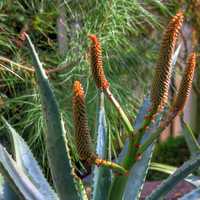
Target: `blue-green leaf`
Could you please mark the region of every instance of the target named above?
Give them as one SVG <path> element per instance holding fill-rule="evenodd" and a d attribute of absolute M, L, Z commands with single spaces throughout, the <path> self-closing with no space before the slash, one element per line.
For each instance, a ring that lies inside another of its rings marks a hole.
<path fill-rule="evenodd" d="M 19 196 L 17 196 L 17 195 L 6 181 L 5 181 L 3 185 L 3 193 L 1 195 L 3 200 L 20 200 Z M 1 197 L 0 199 L 1 200 Z"/>
<path fill-rule="evenodd" d="M 129 173 L 128 181 L 124 192 L 123 198 L 124 200 L 135 199 L 139 199 L 141 191 L 143 187 L 144 182 L 148 171 L 154 148 L 155 144 L 151 144 L 148 148 L 143 154 L 141 159 L 134 164 Z M 149 137 L 150 136 L 148 132 L 146 132 L 143 137 L 140 144 L 143 144 Z M 150 104 L 150 100 L 148 99 L 147 99 L 145 100 L 145 104 L 147 104 L 146 108 L 150 107 L 149 106 Z M 150 131 L 155 128 L 158 124 L 159 123 L 156 123 L 150 128 L 149 132 Z M 138 126 L 141 126 L 137 124 L 135 124 Z M 145 111 L 147 112 L 148 109 Z M 138 122 L 141 123 L 142 121 Z M 157 122 L 159 121 L 158 119 Z"/>
<path fill-rule="evenodd" d="M 136 119 L 134 127 L 136 128 L 136 129 L 140 127 L 142 123 L 144 118 L 147 113 L 150 106 L 150 99 L 148 98 L 146 98 L 143 103 L 143 104 L 140 109 Z M 129 139 L 127 139 L 123 148 L 121 152 L 118 157 L 118 162 L 121 162 L 125 157 L 128 151 L 128 149 Z"/>
<path fill-rule="evenodd" d="M 182 132 L 187 144 L 188 148 L 190 151 L 192 157 L 195 157 L 196 155 L 196 154 L 200 153 L 200 147 L 196 139 L 190 126 L 184 121 L 182 117 L 181 118 L 181 125 L 183 130 Z"/>
<path fill-rule="evenodd" d="M 153 150 L 154 145 L 151 145 L 148 149 L 144 154 L 141 160 L 136 163 L 132 168 L 130 172 L 127 184 L 124 192 L 123 199 L 127 200 L 132 199 L 137 199 L 139 195 L 142 188 L 143 183 L 145 179 L 147 170 L 148 170 L 149 163 L 151 159 L 151 155 Z M 144 118 L 147 113 L 150 106 L 150 100 L 148 96 L 144 101 L 142 106 L 140 109 L 135 122 L 135 126 L 134 126 L 136 129 L 140 127 L 142 123 Z M 123 160 L 128 150 L 128 142 L 129 144 L 128 138 L 123 149 L 119 156 L 119 161 Z M 142 140 L 144 141 L 148 135 L 149 134 L 145 134 Z"/>
<path fill-rule="evenodd" d="M 178 199 L 181 200 L 196 200 L 200 199 L 200 188 L 199 188 L 192 190 L 192 191 L 180 198 Z"/>
<path fill-rule="evenodd" d="M 111 170 L 107 168 L 103 167 L 98 168 L 100 167 L 95 166 L 94 170 L 93 187 L 93 197 L 92 195 L 93 200 L 103 200 L 107 198 L 110 184 L 111 184 Z M 106 130 L 106 123 L 104 105 L 104 95 L 102 92 L 100 95 L 100 102 L 99 117 L 98 128 L 97 141 L 96 152 L 101 158 L 106 159 L 107 159 L 108 152 L 107 154 L 108 149 L 108 136 Z"/>
<path fill-rule="evenodd" d="M 161 172 L 168 174 L 170 174 L 170 175 L 174 173 L 177 169 L 177 167 L 172 166 L 160 163 L 151 162 L 150 167 L 151 170 L 153 170 Z M 200 177 L 196 176 L 192 174 L 188 175 L 185 179 L 184 177 L 184 180 L 196 187 L 200 187 Z"/>
<path fill-rule="evenodd" d="M 69 157 L 69 152 L 67 144 L 67 138 L 65 138 L 64 132 L 61 121 L 61 117 L 57 103 L 49 82 L 35 49 L 35 48 L 28 35 L 26 35 L 29 47 L 33 58 L 35 71 L 38 85 L 40 92 L 41 104 L 42 102 L 43 115 L 46 122 L 45 139 L 47 150 L 47 154 L 51 172 L 56 191 L 60 199 L 63 200 L 69 199 L 72 200 L 78 200 L 82 197 L 80 197 L 76 187 L 75 180 L 72 174 L 73 169 L 70 156 Z"/>
<path fill-rule="evenodd" d="M 192 159 L 186 162 L 179 168 L 170 176 L 159 185 L 146 199 L 149 200 L 156 200 L 160 198 L 163 198 L 167 193 L 173 189 L 175 185 L 185 178 L 191 173 L 195 170 L 200 166 L 200 155 L 199 155 L 194 159 Z"/>
<path fill-rule="evenodd" d="M 25 174 L 29 177 L 31 181 L 44 196 L 45 196 L 46 200 L 51 200 L 58 199 L 57 195 L 55 193 L 52 189 L 51 187 L 46 180 L 38 164 L 28 146 L 23 139 L 12 127 L 4 118 L 2 118 L 4 123 L 9 131 L 10 135 L 11 142 L 13 150 L 13 152 L 17 165 L 21 167 Z"/>
<path fill-rule="evenodd" d="M 0 194 L 2 197 L 3 193 L 3 186 L 5 181 L 4 180 L 3 176 L 0 174 Z"/>
<path fill-rule="evenodd" d="M 11 187 L 21 199 L 34 200 L 45 200 L 45 196 L 42 195 L 38 190 L 32 183 L 29 179 L 21 169 L 15 162 L 7 152 L 1 144 L 0 147 L 0 171 L 1 173 L 8 182 Z"/>

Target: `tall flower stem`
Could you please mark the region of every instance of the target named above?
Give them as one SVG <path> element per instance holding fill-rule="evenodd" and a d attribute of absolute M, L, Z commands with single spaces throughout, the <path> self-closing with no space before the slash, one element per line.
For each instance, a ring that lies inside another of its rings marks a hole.
<path fill-rule="evenodd" d="M 99 158 L 97 154 L 94 151 L 92 147 L 92 141 L 89 130 L 88 123 L 85 101 L 84 91 L 80 82 L 79 81 L 75 81 L 73 89 L 73 94 L 74 92 L 73 99 L 73 113 L 74 119 L 75 135 L 75 139 L 78 153 L 81 160 L 86 162 L 89 164 L 95 164 L 98 166 L 102 166 L 107 167 L 114 170 L 120 174 L 124 174 L 127 173 L 127 170 L 118 164 L 110 161 Z"/>
<path fill-rule="evenodd" d="M 125 127 L 129 134 L 130 133 L 132 134 L 134 131 L 133 127 L 130 122 L 127 116 L 120 105 L 116 98 L 115 98 L 110 90 L 110 88 L 107 88 L 103 90 L 104 94 L 105 94 L 116 109 L 124 123 Z"/>
<path fill-rule="evenodd" d="M 91 42 L 90 50 L 91 62 L 91 66 L 93 78 L 96 84 L 97 88 L 101 89 L 108 98 L 112 104 L 113 104 L 123 121 L 125 125 L 125 127 L 128 132 L 129 133 L 133 133 L 134 130 L 127 116 L 123 110 L 119 103 L 113 95 L 110 90 L 109 82 L 107 80 L 104 71 L 102 58 L 102 54 L 101 45 L 99 40 L 96 35 L 89 35 L 89 37 L 92 43 Z"/>
<path fill-rule="evenodd" d="M 183 12 L 178 12 L 170 21 L 164 33 L 160 49 L 159 58 L 157 64 L 154 78 L 152 83 L 151 94 L 151 100 L 152 104 L 150 110 L 139 129 L 135 130 L 135 133 L 130 136 L 128 150 L 127 154 L 122 162 L 122 166 L 126 168 L 129 171 L 138 159 L 141 154 L 138 150 L 139 149 L 141 140 L 147 128 L 152 122 L 156 114 L 160 112 L 167 101 L 168 95 L 169 84 L 171 76 L 172 66 L 172 58 L 176 43 L 183 21 Z M 109 198 L 112 200 L 119 200 L 123 199 L 123 193 L 125 186 L 126 188 L 127 177 L 115 177 L 113 181 L 111 189 Z M 155 140 L 153 139 L 151 143 Z"/>

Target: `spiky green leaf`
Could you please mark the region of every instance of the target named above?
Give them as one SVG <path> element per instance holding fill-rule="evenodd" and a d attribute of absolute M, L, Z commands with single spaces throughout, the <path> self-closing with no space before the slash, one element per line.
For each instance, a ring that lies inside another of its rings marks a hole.
<path fill-rule="evenodd" d="M 45 198 L 39 191 L 32 183 L 29 179 L 21 169 L 15 162 L 7 152 L 1 144 L 0 146 L 0 171 L 14 191 L 15 191 L 20 198 L 20 199 L 35 200 L 45 200 Z"/>
<path fill-rule="evenodd" d="M 47 153 L 54 184 L 59 197 L 62 200 L 68 199 L 72 200 L 76 200 L 80 199 L 80 198 L 77 192 L 74 178 L 72 174 L 72 166 L 68 150 L 66 146 L 64 133 L 63 128 L 61 122 L 61 118 L 56 100 L 47 77 L 37 54 L 35 48 L 28 35 L 26 35 L 28 42 L 29 47 L 33 58 L 35 71 L 36 73 L 37 81 L 40 92 L 40 96 L 42 104 L 44 118 L 46 122 L 46 129 L 45 133 L 46 133 L 45 137 L 46 141 Z"/>
<path fill-rule="evenodd" d="M 95 166 L 94 173 L 93 171 L 94 176 L 93 181 L 93 192 L 92 196 L 93 200 L 103 200 L 107 198 L 110 184 L 111 184 L 111 170 L 107 168 L 103 167 L 98 168 L 100 167 Z M 105 159 L 109 158 L 106 156 L 108 155 L 107 150 L 108 152 L 108 135 L 106 131 L 106 123 L 104 105 L 104 95 L 102 92 L 100 95 L 100 102 L 99 117 L 98 128 L 97 141 L 96 152 L 101 158 Z"/>
<path fill-rule="evenodd" d="M 0 197 L 0 200 L 16 200 L 20 200 L 19 196 L 17 196 L 17 195 L 14 191 L 10 186 L 8 182 L 5 181 L 3 185 L 3 193 L 1 194 L 2 198 L 2 199 Z"/>
<path fill-rule="evenodd" d="M 143 185 L 145 181 L 146 175 L 148 171 L 152 156 L 155 144 L 151 144 L 148 148 L 143 154 L 141 159 L 134 164 L 130 171 L 128 180 L 124 193 L 124 197 L 123 195 L 124 200 L 135 199 L 139 199 L 143 186 Z M 143 144 L 150 136 L 148 132 L 146 132 L 143 137 L 140 144 Z M 149 129 L 151 130 L 155 128 L 158 124 L 159 120 L 157 120 L 157 123 L 153 124 L 153 126 Z M 150 105 L 150 100 L 148 99 L 146 99 L 144 103 Z M 130 188 L 134 188 L 134 190 L 132 189 Z"/>
<path fill-rule="evenodd" d="M 140 109 L 136 119 L 134 127 L 136 128 L 136 129 L 140 127 L 144 118 L 144 116 L 147 114 L 148 110 L 149 106 L 150 108 L 150 99 L 148 98 L 146 98 L 143 103 L 143 104 Z M 127 139 L 125 143 L 124 147 L 118 157 L 118 161 L 121 162 L 125 157 L 128 151 L 128 149 L 129 139 Z"/>
<path fill-rule="evenodd" d="M 160 163 L 151 162 L 150 166 L 150 170 L 153 170 L 161 172 L 168 174 L 170 174 L 170 175 L 174 173 L 177 169 L 177 167 L 172 166 Z M 200 179 L 199 177 L 192 174 L 191 174 L 187 176 L 184 180 L 196 187 L 200 187 Z"/>
<path fill-rule="evenodd" d="M 163 198 L 169 191 L 173 189 L 175 185 L 185 178 L 191 173 L 195 170 L 200 166 L 200 155 L 199 155 L 194 159 L 192 159 L 186 162 L 179 168 L 170 176 L 159 185 L 146 199 L 149 200 L 156 200 L 160 198 Z"/>
<path fill-rule="evenodd" d="M 179 199 L 180 200 L 196 200 L 200 199 L 200 188 L 197 188 L 193 190 Z"/>
<path fill-rule="evenodd" d="M 10 134 L 11 144 L 12 144 L 13 152 L 17 165 L 21 167 L 25 174 L 29 177 L 31 181 L 37 188 L 45 197 L 47 200 L 51 200 L 58 199 L 57 195 L 55 193 L 52 189 L 48 182 L 46 180 L 40 168 L 31 151 L 28 146 L 23 139 L 7 121 L 3 118 L 2 118 L 4 123 L 6 126 Z"/>
<path fill-rule="evenodd" d="M 191 156 L 194 157 L 196 156 L 196 154 L 200 153 L 200 147 L 196 139 L 190 126 L 184 121 L 182 117 L 181 118 L 181 125 L 183 130 L 182 132 L 187 144 L 188 148 L 190 151 Z"/>

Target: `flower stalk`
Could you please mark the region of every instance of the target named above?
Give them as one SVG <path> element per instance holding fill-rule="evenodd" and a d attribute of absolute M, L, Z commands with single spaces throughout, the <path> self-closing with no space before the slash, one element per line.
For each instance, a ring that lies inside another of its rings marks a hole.
<path fill-rule="evenodd" d="M 168 25 L 164 33 L 160 49 L 159 57 L 156 68 L 154 78 L 152 84 L 151 95 L 152 105 L 152 109 L 154 113 L 161 111 L 166 102 L 167 102 L 168 96 L 169 85 L 171 77 L 172 69 L 172 58 L 176 44 L 183 22 L 183 14 L 182 12 L 178 12 L 171 20 Z"/>
<path fill-rule="evenodd" d="M 128 152 L 122 163 L 122 166 L 129 171 L 134 164 L 138 159 L 141 154 L 146 150 L 148 146 L 154 142 L 153 136 L 145 144 L 148 142 L 148 145 L 144 146 L 143 144 L 140 148 L 137 148 L 138 144 L 140 144 L 142 138 L 145 132 L 148 127 L 152 122 L 158 112 L 161 112 L 168 98 L 169 83 L 170 81 L 172 69 L 172 58 L 177 40 L 183 21 L 183 13 L 179 12 L 172 18 L 167 27 L 164 33 L 159 56 L 158 62 L 156 68 L 155 75 L 152 83 L 151 94 L 151 99 L 152 103 L 151 108 L 149 112 L 145 118 L 140 128 L 135 130 L 135 132 L 130 139 L 129 143 Z M 124 188 L 126 184 L 127 180 L 125 177 L 115 177 L 110 192 L 110 199 L 114 199 L 118 200 L 122 199 Z M 156 135 L 159 135 L 164 129 L 163 127 L 159 127 L 157 131 Z M 117 190 L 117 193 L 114 191 Z"/>
<path fill-rule="evenodd" d="M 94 151 L 92 147 L 92 141 L 89 130 L 88 125 L 88 121 L 85 102 L 84 91 L 80 82 L 79 81 L 75 81 L 73 88 L 73 94 L 74 92 L 73 99 L 73 114 L 74 118 L 75 136 L 75 140 L 77 148 L 78 153 L 80 158 L 80 160 L 87 162 L 89 164 L 95 164 L 98 166 L 104 166 L 114 170 L 121 174 L 124 174 L 128 172 L 124 169 L 124 168 L 117 164 L 113 162 L 109 161 L 99 158 L 97 154 Z"/>
<path fill-rule="evenodd" d="M 102 55 L 102 51 L 100 42 L 96 35 L 89 35 L 89 37 L 91 41 L 90 53 L 91 57 L 91 65 L 93 78 L 95 81 L 97 88 L 101 89 L 103 91 L 110 101 L 114 106 L 121 117 L 125 125 L 126 129 L 129 133 L 133 133 L 134 130 L 127 116 L 123 110 L 119 103 L 113 95 L 111 91 L 110 90 L 109 83 L 106 78 L 105 75 L 103 67 Z"/>
<path fill-rule="evenodd" d="M 180 85 L 176 98 L 170 110 L 165 119 L 166 120 L 163 120 L 157 130 L 153 133 L 151 133 L 151 137 L 144 143 L 138 151 L 139 154 L 141 154 L 147 149 L 149 145 L 153 143 L 155 139 L 157 139 L 163 131 L 171 122 L 181 111 L 182 113 L 182 111 L 187 100 L 192 87 L 192 81 L 193 79 L 196 66 L 196 55 L 197 54 L 193 53 L 189 56 L 187 65 L 182 79 Z"/>

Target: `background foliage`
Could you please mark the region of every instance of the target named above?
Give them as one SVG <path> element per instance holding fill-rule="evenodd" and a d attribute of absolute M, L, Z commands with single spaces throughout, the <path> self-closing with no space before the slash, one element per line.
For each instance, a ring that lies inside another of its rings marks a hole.
<path fill-rule="evenodd" d="M 69 138 L 73 139 L 72 113 L 71 92 L 73 80 L 80 79 L 86 89 L 86 96 L 88 108 L 91 133 L 95 135 L 96 123 L 96 105 L 97 91 L 92 81 L 90 70 L 88 50 L 89 42 L 87 36 L 90 33 L 97 34 L 101 40 L 103 52 L 103 58 L 105 67 L 106 75 L 112 87 L 112 91 L 117 98 L 132 121 L 134 117 L 143 96 L 148 89 L 151 77 L 156 60 L 160 42 L 163 26 L 171 15 L 174 14 L 177 8 L 176 1 L 168 1 L 164 4 L 156 0 L 147 1 L 133 0 L 95 1 L 91 0 L 87 1 L 45 0 L 35 0 L 31 1 L 25 0 L 5 0 L 0 2 L 0 71 L 0 107 L 1 111 L 10 121 L 29 143 L 34 151 L 35 155 L 46 169 L 46 152 L 43 143 L 43 119 L 41 113 L 41 107 L 38 97 L 38 91 L 34 81 L 34 71 L 30 64 L 30 59 L 29 52 L 20 33 L 24 31 L 28 32 L 36 45 L 41 60 L 48 73 L 52 83 L 54 84 L 55 93 L 61 107 L 61 111 L 65 120 Z M 121 126 L 119 119 L 113 108 L 107 105 L 106 110 L 108 128 L 112 136 L 119 139 L 124 130 Z M 119 147 L 123 143 L 117 142 Z M 116 146 L 112 149 L 115 153 Z M 72 143 L 72 149 L 74 149 L 73 142 Z"/>

